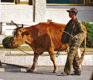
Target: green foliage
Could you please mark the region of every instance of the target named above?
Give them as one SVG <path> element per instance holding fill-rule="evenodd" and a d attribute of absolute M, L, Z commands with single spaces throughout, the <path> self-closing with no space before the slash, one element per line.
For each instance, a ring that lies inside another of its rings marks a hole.
<path fill-rule="evenodd" d="M 7 37 L 5 37 L 2 42 L 3 46 L 5 47 L 3 48 L 14 48 L 16 47 L 11 47 L 9 44 L 11 40 L 13 37 L 9 36 Z"/>
<path fill-rule="evenodd" d="M 86 44 L 88 48 L 93 48 L 93 24 L 91 24 L 87 21 L 82 21 L 82 23 L 85 27 L 86 25 L 87 33 Z M 81 44 L 81 46 L 82 46 L 82 45 Z"/>

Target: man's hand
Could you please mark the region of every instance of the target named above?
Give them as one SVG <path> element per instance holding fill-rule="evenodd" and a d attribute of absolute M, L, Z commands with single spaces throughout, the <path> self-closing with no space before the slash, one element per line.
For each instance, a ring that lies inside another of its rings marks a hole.
<path fill-rule="evenodd" d="M 74 40 L 77 39 L 75 35 L 73 38 Z"/>

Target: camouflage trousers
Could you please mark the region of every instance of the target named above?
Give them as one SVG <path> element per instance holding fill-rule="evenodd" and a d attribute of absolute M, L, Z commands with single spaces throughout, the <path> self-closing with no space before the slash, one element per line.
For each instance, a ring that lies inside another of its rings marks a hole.
<path fill-rule="evenodd" d="M 70 45 L 69 49 L 70 47 L 69 52 L 67 58 L 67 59 L 64 70 L 65 73 L 70 74 L 72 65 L 73 65 L 74 71 L 74 72 L 78 74 L 78 73 L 82 73 L 81 72 L 79 65 L 79 61 L 78 50 L 79 44 L 77 43 L 74 43 L 70 44 Z"/>

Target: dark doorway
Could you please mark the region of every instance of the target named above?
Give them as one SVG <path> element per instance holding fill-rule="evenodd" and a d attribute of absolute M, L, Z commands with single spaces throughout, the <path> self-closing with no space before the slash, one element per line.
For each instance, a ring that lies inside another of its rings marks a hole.
<path fill-rule="evenodd" d="M 1 2 L 14 2 L 14 0 L 1 0 Z"/>

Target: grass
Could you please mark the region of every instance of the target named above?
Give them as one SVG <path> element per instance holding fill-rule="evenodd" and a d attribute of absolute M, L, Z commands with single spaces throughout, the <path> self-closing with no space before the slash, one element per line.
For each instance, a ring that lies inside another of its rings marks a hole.
<path fill-rule="evenodd" d="M 3 50 L 3 51 L 19 51 L 19 49 L 23 51 L 34 51 L 32 49 L 30 46 L 21 46 L 17 48 L 4 48 L 4 47 L 0 47 L 0 50 Z M 30 56 L 34 54 L 6 54 L 6 56 Z M 86 52 L 93 52 L 93 48 L 86 48 Z M 84 50 L 84 48 L 80 48 L 81 52 Z M 43 54 L 43 56 L 48 56 L 49 54 Z M 93 54 L 93 53 L 86 53 L 86 55 Z M 60 54 L 60 55 L 64 55 L 64 54 Z M 18 48 L 20 48 L 18 49 Z M 55 55 L 57 55 L 55 54 Z M 66 55 L 66 54 L 65 54 Z"/>
<path fill-rule="evenodd" d="M 86 52 L 93 52 L 93 48 L 86 48 Z M 81 51 L 85 50 L 83 49 L 85 48 L 80 48 Z"/>
<path fill-rule="evenodd" d="M 32 51 L 32 48 L 29 46 L 20 46 L 17 48 L 8 48 L 0 47 L 0 50 L 7 51 L 19 51 L 19 49 L 25 51 Z"/>
<path fill-rule="evenodd" d="M 25 51 L 33 51 L 31 47 L 29 46 L 21 46 L 17 48 L 8 48 L 0 47 L 0 50 L 7 51 L 19 51 L 19 49 Z M 93 48 L 86 48 L 86 52 L 93 52 Z M 85 50 L 83 49 L 85 48 L 80 48 L 81 51 Z"/>
<path fill-rule="evenodd" d="M 5 56 L 33 56 L 35 54 L 5 54 Z M 85 53 L 85 55 L 93 55 L 93 53 Z M 40 56 L 49 56 L 49 54 L 43 54 Z M 66 54 L 59 54 L 59 56 L 62 55 L 68 55 Z M 56 54 L 55 55 L 56 57 Z"/>

